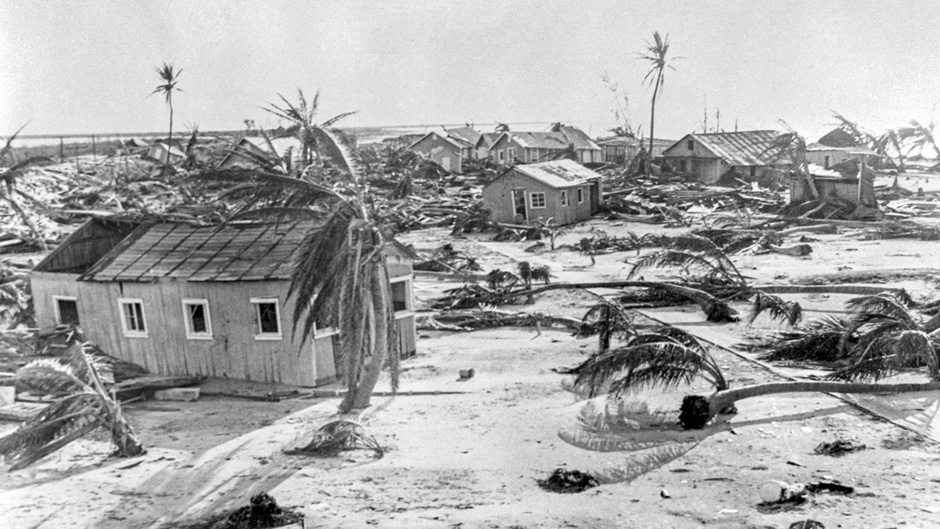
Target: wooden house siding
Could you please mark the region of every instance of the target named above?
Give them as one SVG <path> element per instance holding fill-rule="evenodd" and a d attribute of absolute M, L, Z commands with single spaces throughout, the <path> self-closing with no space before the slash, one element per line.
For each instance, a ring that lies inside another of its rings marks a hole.
<path fill-rule="evenodd" d="M 446 139 L 434 133 L 430 133 L 411 146 L 410 150 L 424 154 L 432 161 L 440 165 L 447 170 L 454 173 L 462 174 L 462 160 L 471 156 L 471 150 L 469 147 L 465 148 L 459 148 Z"/>
<path fill-rule="evenodd" d="M 483 207 L 490 210 L 494 221 L 504 223 L 531 223 L 535 221 L 547 222 L 550 217 L 556 224 L 565 225 L 589 218 L 592 214 L 590 189 L 592 184 L 588 184 L 562 188 L 555 188 L 526 175 L 512 170 L 483 187 Z M 524 189 L 526 210 L 525 218 L 521 218 L 514 213 L 513 189 Z M 545 208 L 532 208 L 532 193 L 545 193 Z M 562 206 L 562 192 L 566 192 L 568 197 L 568 206 Z M 580 187 L 582 191 L 583 201 L 579 204 L 577 198 L 577 191 Z M 601 196 L 599 180 L 593 185 L 598 187 L 597 196 Z"/>
<path fill-rule="evenodd" d="M 859 205 L 859 183 L 858 178 L 827 178 L 815 177 L 813 180 L 821 198 L 843 200 L 855 205 Z M 816 200 L 804 177 L 792 177 L 790 181 L 790 204 Z M 869 207 L 877 207 L 877 203 L 874 190 L 874 179 L 866 176 L 862 182 L 861 205 Z"/>
<path fill-rule="evenodd" d="M 313 386 L 331 382 L 337 377 L 333 342 L 339 338 L 330 330 L 320 330 L 301 347 L 301 337 L 292 333 L 294 299 L 287 299 L 289 276 L 277 272 L 289 256 L 274 252 L 262 259 L 252 253 L 263 246 L 251 237 L 259 228 L 243 228 L 238 237 L 255 241 L 240 253 L 249 257 L 234 260 L 249 267 L 263 268 L 275 275 L 269 278 L 259 269 L 256 280 L 238 279 L 246 275 L 225 275 L 228 279 L 205 279 L 198 262 L 216 262 L 199 258 L 198 252 L 189 254 L 186 262 L 199 269 L 177 277 L 165 273 L 150 275 L 133 273 L 134 267 L 127 267 L 119 278 L 103 272 L 126 257 L 125 252 L 135 244 L 143 244 L 150 235 L 165 233 L 164 239 L 176 233 L 178 227 L 154 226 L 141 233 L 136 230 L 118 243 L 116 236 L 110 242 L 115 248 L 108 252 L 105 245 L 90 250 L 95 235 L 108 236 L 108 225 L 96 220 L 85 224 L 32 272 L 31 281 L 37 324 L 44 333 L 57 326 L 57 297 L 75 301 L 80 325 L 88 339 L 116 357 L 139 364 L 152 372 L 170 375 L 199 375 Z M 408 311 L 396 312 L 402 356 L 409 356 L 416 351 L 411 255 L 392 245 L 386 252 L 388 273 L 392 280 L 406 281 Z M 252 300 L 277 299 L 280 336 L 258 336 L 257 306 Z M 188 317 L 184 310 L 184 300 L 206 300 L 210 337 L 188 334 Z M 127 336 L 121 300 L 140 300 L 145 324 L 143 336 Z M 189 227 L 191 240 L 212 241 L 214 236 L 228 237 L 228 232 Z M 176 254 L 156 250 L 155 242 L 147 252 L 137 253 L 138 257 L 164 255 L 177 263 Z M 148 259 L 141 269 L 153 269 L 155 260 Z M 288 241 L 277 248 L 287 251 L 295 243 Z M 205 238 L 200 230 L 211 233 L 213 237 Z M 139 279 L 126 281 L 125 274 Z M 223 243 L 216 239 L 214 246 L 219 247 Z M 94 257 L 106 254 L 93 264 Z"/>

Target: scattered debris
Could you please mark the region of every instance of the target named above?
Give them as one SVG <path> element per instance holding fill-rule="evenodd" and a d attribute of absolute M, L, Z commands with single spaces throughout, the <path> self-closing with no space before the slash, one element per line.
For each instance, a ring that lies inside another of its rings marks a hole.
<path fill-rule="evenodd" d="M 842 439 L 831 442 L 824 442 L 815 447 L 814 453 L 818 455 L 825 455 L 835 457 L 840 457 L 855 452 L 867 449 L 867 446 L 851 440 L 840 440 Z"/>
<path fill-rule="evenodd" d="M 319 428 L 310 443 L 303 447 L 284 452 L 289 455 L 302 455 L 322 458 L 335 457 L 341 452 L 353 450 L 373 450 L 375 458 L 381 458 L 384 454 L 384 450 L 379 444 L 374 437 L 366 435 L 361 425 L 352 421 L 338 420 L 326 424 Z"/>
<path fill-rule="evenodd" d="M 282 527 L 292 524 L 303 523 L 304 515 L 300 512 L 278 506 L 275 499 L 266 493 L 262 492 L 250 498 L 249 506 L 242 507 L 232 512 L 214 516 L 207 520 L 184 525 L 184 529 L 266 529 Z"/>
<path fill-rule="evenodd" d="M 560 493 L 575 493 L 599 486 L 598 480 L 594 477 L 587 473 L 576 470 L 570 470 L 559 468 L 554 470 L 550 476 L 546 479 L 537 480 L 538 485 L 543 489 L 548 491 Z"/>

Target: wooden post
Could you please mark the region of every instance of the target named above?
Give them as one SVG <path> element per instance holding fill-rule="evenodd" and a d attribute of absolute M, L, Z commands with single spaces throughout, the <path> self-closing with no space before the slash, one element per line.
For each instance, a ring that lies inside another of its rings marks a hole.
<path fill-rule="evenodd" d="M 91 137 L 92 141 L 93 159 L 94 160 L 98 159 L 97 158 L 96 153 L 96 144 L 95 137 L 93 134 Z"/>
<path fill-rule="evenodd" d="M 64 141 L 62 137 L 60 137 L 60 163 L 64 162 Z"/>
<path fill-rule="evenodd" d="M 857 207 L 862 205 L 863 191 L 863 180 L 864 174 L 865 162 L 860 159 L 859 164 L 858 182 L 857 191 Z"/>

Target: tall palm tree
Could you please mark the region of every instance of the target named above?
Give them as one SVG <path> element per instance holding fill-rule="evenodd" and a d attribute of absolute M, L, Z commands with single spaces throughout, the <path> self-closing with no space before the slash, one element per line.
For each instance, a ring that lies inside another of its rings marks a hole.
<path fill-rule="evenodd" d="M 670 46 L 668 33 L 664 38 L 657 31 L 654 31 L 652 43 L 647 42 L 646 54 L 639 57 L 642 60 L 648 61 L 650 65 L 650 69 L 644 78 L 644 82 L 653 85 L 653 92 L 651 102 L 650 134 L 649 141 L 649 153 L 653 152 L 655 116 L 655 112 L 657 96 L 662 93 L 665 73 L 667 69 L 675 70 L 676 69 L 667 62 L 671 59 L 667 57 Z"/>
<path fill-rule="evenodd" d="M 123 417 L 119 403 L 113 400 L 102 384 L 99 372 L 102 368 L 86 351 L 87 344 L 73 343 L 68 352 L 68 363 L 62 364 L 55 360 L 47 359 L 35 360 L 19 370 L 16 375 L 18 384 L 32 390 L 61 396 L 37 416 L 25 422 L 16 430 L 0 439 L 0 455 L 7 457 L 12 464 L 11 470 L 17 470 L 25 467 L 101 426 L 111 432 L 111 439 L 120 456 L 135 456 L 144 452 L 143 447 L 133 430 Z"/>
<path fill-rule="evenodd" d="M 182 69 L 176 70 L 173 65 L 164 62 L 161 67 L 156 67 L 156 72 L 162 83 L 155 88 L 151 94 L 163 94 L 170 113 L 169 118 L 168 147 L 172 149 L 173 117 L 174 113 L 172 93 L 182 90 L 177 86 Z M 170 153 L 168 148 L 164 163 L 168 163 Z"/>
<path fill-rule="evenodd" d="M 381 221 L 373 216 L 366 199 L 369 195 L 366 178 L 362 175 L 352 154 L 330 129 L 312 122 L 316 103 L 309 105 L 302 99 L 296 106 L 285 101 L 285 118 L 296 119 L 294 126 L 305 145 L 316 150 L 310 153 L 329 158 L 344 178 L 330 187 L 322 183 L 324 167 L 311 164 L 296 177 L 248 169 L 207 169 L 193 176 L 196 181 L 236 183 L 234 187 L 220 198 L 238 205 L 232 218 L 251 216 L 272 217 L 298 216 L 317 220 L 316 226 L 306 234 L 297 253 L 290 281 L 289 296 L 295 300 L 293 333 L 301 332 L 302 345 L 312 334 L 315 327 L 334 326 L 339 330 L 338 356 L 347 393 L 339 408 L 342 413 L 367 406 L 383 366 L 387 363 L 391 369 L 393 390 L 397 389 L 399 352 L 384 248 L 394 241 L 381 230 Z M 347 113 L 325 122 L 331 124 Z"/>

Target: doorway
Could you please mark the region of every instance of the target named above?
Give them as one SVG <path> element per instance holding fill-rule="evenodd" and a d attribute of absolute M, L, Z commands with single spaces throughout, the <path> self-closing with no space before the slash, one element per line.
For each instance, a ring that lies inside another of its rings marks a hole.
<path fill-rule="evenodd" d="M 527 222 L 527 218 L 525 196 L 525 189 L 513 189 L 512 192 L 513 210 L 515 219 L 521 219 L 521 222 Z"/>

